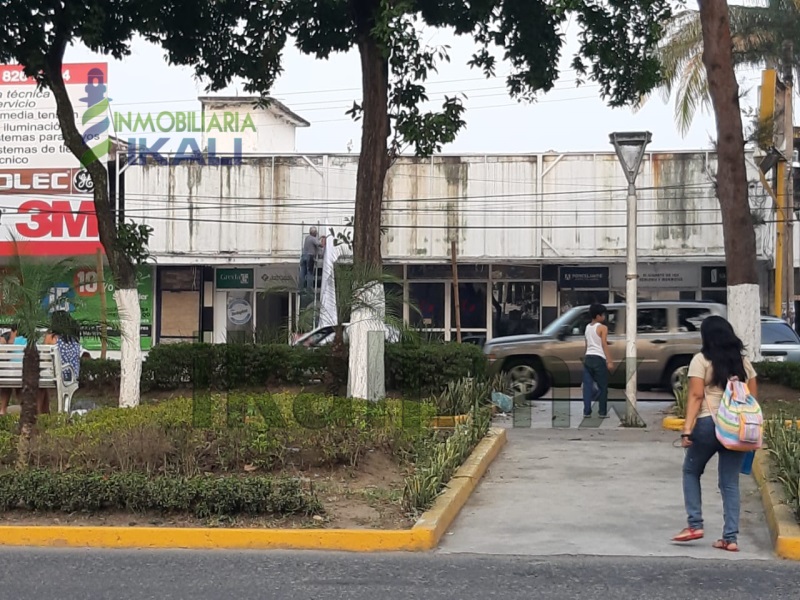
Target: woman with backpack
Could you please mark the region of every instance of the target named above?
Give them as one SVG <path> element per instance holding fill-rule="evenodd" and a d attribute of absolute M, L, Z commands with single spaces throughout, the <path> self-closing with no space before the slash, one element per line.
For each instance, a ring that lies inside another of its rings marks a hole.
<path fill-rule="evenodd" d="M 746 384 L 750 394 L 747 399 L 752 406 L 757 391 L 755 370 L 749 360 L 744 357 L 744 346 L 727 320 L 718 316 L 708 316 L 701 324 L 702 350 L 691 361 L 688 373 L 689 389 L 685 423 L 681 438 L 682 446 L 687 449 L 683 466 L 683 492 L 689 526 L 673 538 L 673 542 L 690 542 L 704 537 L 700 479 L 708 462 L 714 455 L 718 454 L 719 486 L 723 502 L 724 524 L 722 538 L 713 543 L 713 547 L 733 552 L 739 551 L 737 540 L 739 531 L 740 501 L 739 476 L 747 452 L 740 449 L 731 449 L 732 443 L 724 444 L 718 439 L 717 416 L 725 394 L 730 401 L 730 395 L 726 395 L 726 389 L 736 381 Z M 741 395 L 742 386 L 738 386 Z"/>

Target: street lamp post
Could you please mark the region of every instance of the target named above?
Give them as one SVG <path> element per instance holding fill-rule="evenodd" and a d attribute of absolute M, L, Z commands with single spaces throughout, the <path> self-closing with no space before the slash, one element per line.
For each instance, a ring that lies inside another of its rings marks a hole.
<path fill-rule="evenodd" d="M 646 148 L 652 137 L 650 132 L 615 132 L 609 136 L 628 182 L 627 205 L 627 263 L 626 286 L 626 385 L 627 419 L 632 420 L 636 417 L 637 388 L 637 350 L 636 346 L 638 278 L 637 259 L 637 197 L 635 183 Z"/>

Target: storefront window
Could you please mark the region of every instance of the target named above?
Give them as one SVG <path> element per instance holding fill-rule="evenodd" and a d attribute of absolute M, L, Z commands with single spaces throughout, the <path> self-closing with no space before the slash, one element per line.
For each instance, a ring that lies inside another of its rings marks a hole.
<path fill-rule="evenodd" d="M 410 322 L 412 326 L 431 329 L 443 329 L 445 325 L 445 283 L 409 283 L 409 301 L 418 310 L 412 310 L 410 316 Z"/>
<path fill-rule="evenodd" d="M 591 305 L 595 303 L 606 304 L 609 298 L 609 290 L 562 290 L 560 299 L 561 313 L 565 313 L 572 308 L 579 306 Z"/>
<path fill-rule="evenodd" d="M 483 283 L 462 283 L 458 285 L 459 291 L 459 297 L 461 330 L 470 329 L 485 330 L 487 321 L 487 284 Z M 455 326 L 455 300 L 454 295 L 451 299 L 452 321 L 452 325 Z"/>
<path fill-rule="evenodd" d="M 159 342 L 164 343 L 173 343 L 199 340 L 200 320 L 200 310 L 202 269 L 194 267 L 160 267 L 158 271 L 159 303 Z"/>
<path fill-rule="evenodd" d="M 504 282 L 494 284 L 492 301 L 493 307 L 493 336 L 498 337 L 536 333 L 540 331 L 539 313 L 540 309 L 540 284 L 532 282 Z"/>
<path fill-rule="evenodd" d="M 256 298 L 256 340 L 261 343 L 285 342 L 288 323 L 289 309 L 289 293 L 281 292 L 258 292 Z"/>

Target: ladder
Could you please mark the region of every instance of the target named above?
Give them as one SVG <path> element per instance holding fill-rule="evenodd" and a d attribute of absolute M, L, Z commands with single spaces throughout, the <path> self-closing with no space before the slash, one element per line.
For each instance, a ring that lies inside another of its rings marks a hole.
<path fill-rule="evenodd" d="M 312 318 L 312 325 L 311 330 L 317 329 L 319 322 L 319 310 L 321 286 L 321 278 L 323 267 L 324 250 L 320 249 L 315 257 L 313 270 L 311 276 L 313 279 L 313 286 L 309 289 L 305 287 L 306 281 L 300 281 L 298 299 L 299 306 L 298 314 L 311 303 L 304 305 L 303 300 L 310 291 L 313 299 Z M 313 225 L 307 226 L 303 221 L 302 228 L 300 248 L 301 257 L 304 258 L 303 254 L 305 241 Z M 322 231 L 320 224 L 316 224 L 317 235 L 320 236 Z"/>

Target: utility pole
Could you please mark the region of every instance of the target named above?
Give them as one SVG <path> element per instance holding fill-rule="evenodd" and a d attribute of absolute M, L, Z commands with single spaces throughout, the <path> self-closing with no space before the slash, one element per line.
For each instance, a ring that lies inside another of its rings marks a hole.
<path fill-rule="evenodd" d="M 784 174 L 786 181 L 784 187 L 786 194 L 783 204 L 785 219 L 785 266 L 784 270 L 786 301 L 786 319 L 794 327 L 793 319 L 795 290 L 794 285 L 794 249 L 793 234 L 794 206 L 794 190 L 792 169 L 793 165 L 794 147 L 793 102 L 793 41 L 787 39 L 783 44 L 784 57 L 783 66 L 783 78 L 785 98 L 784 103 L 784 149 L 785 163 Z"/>

